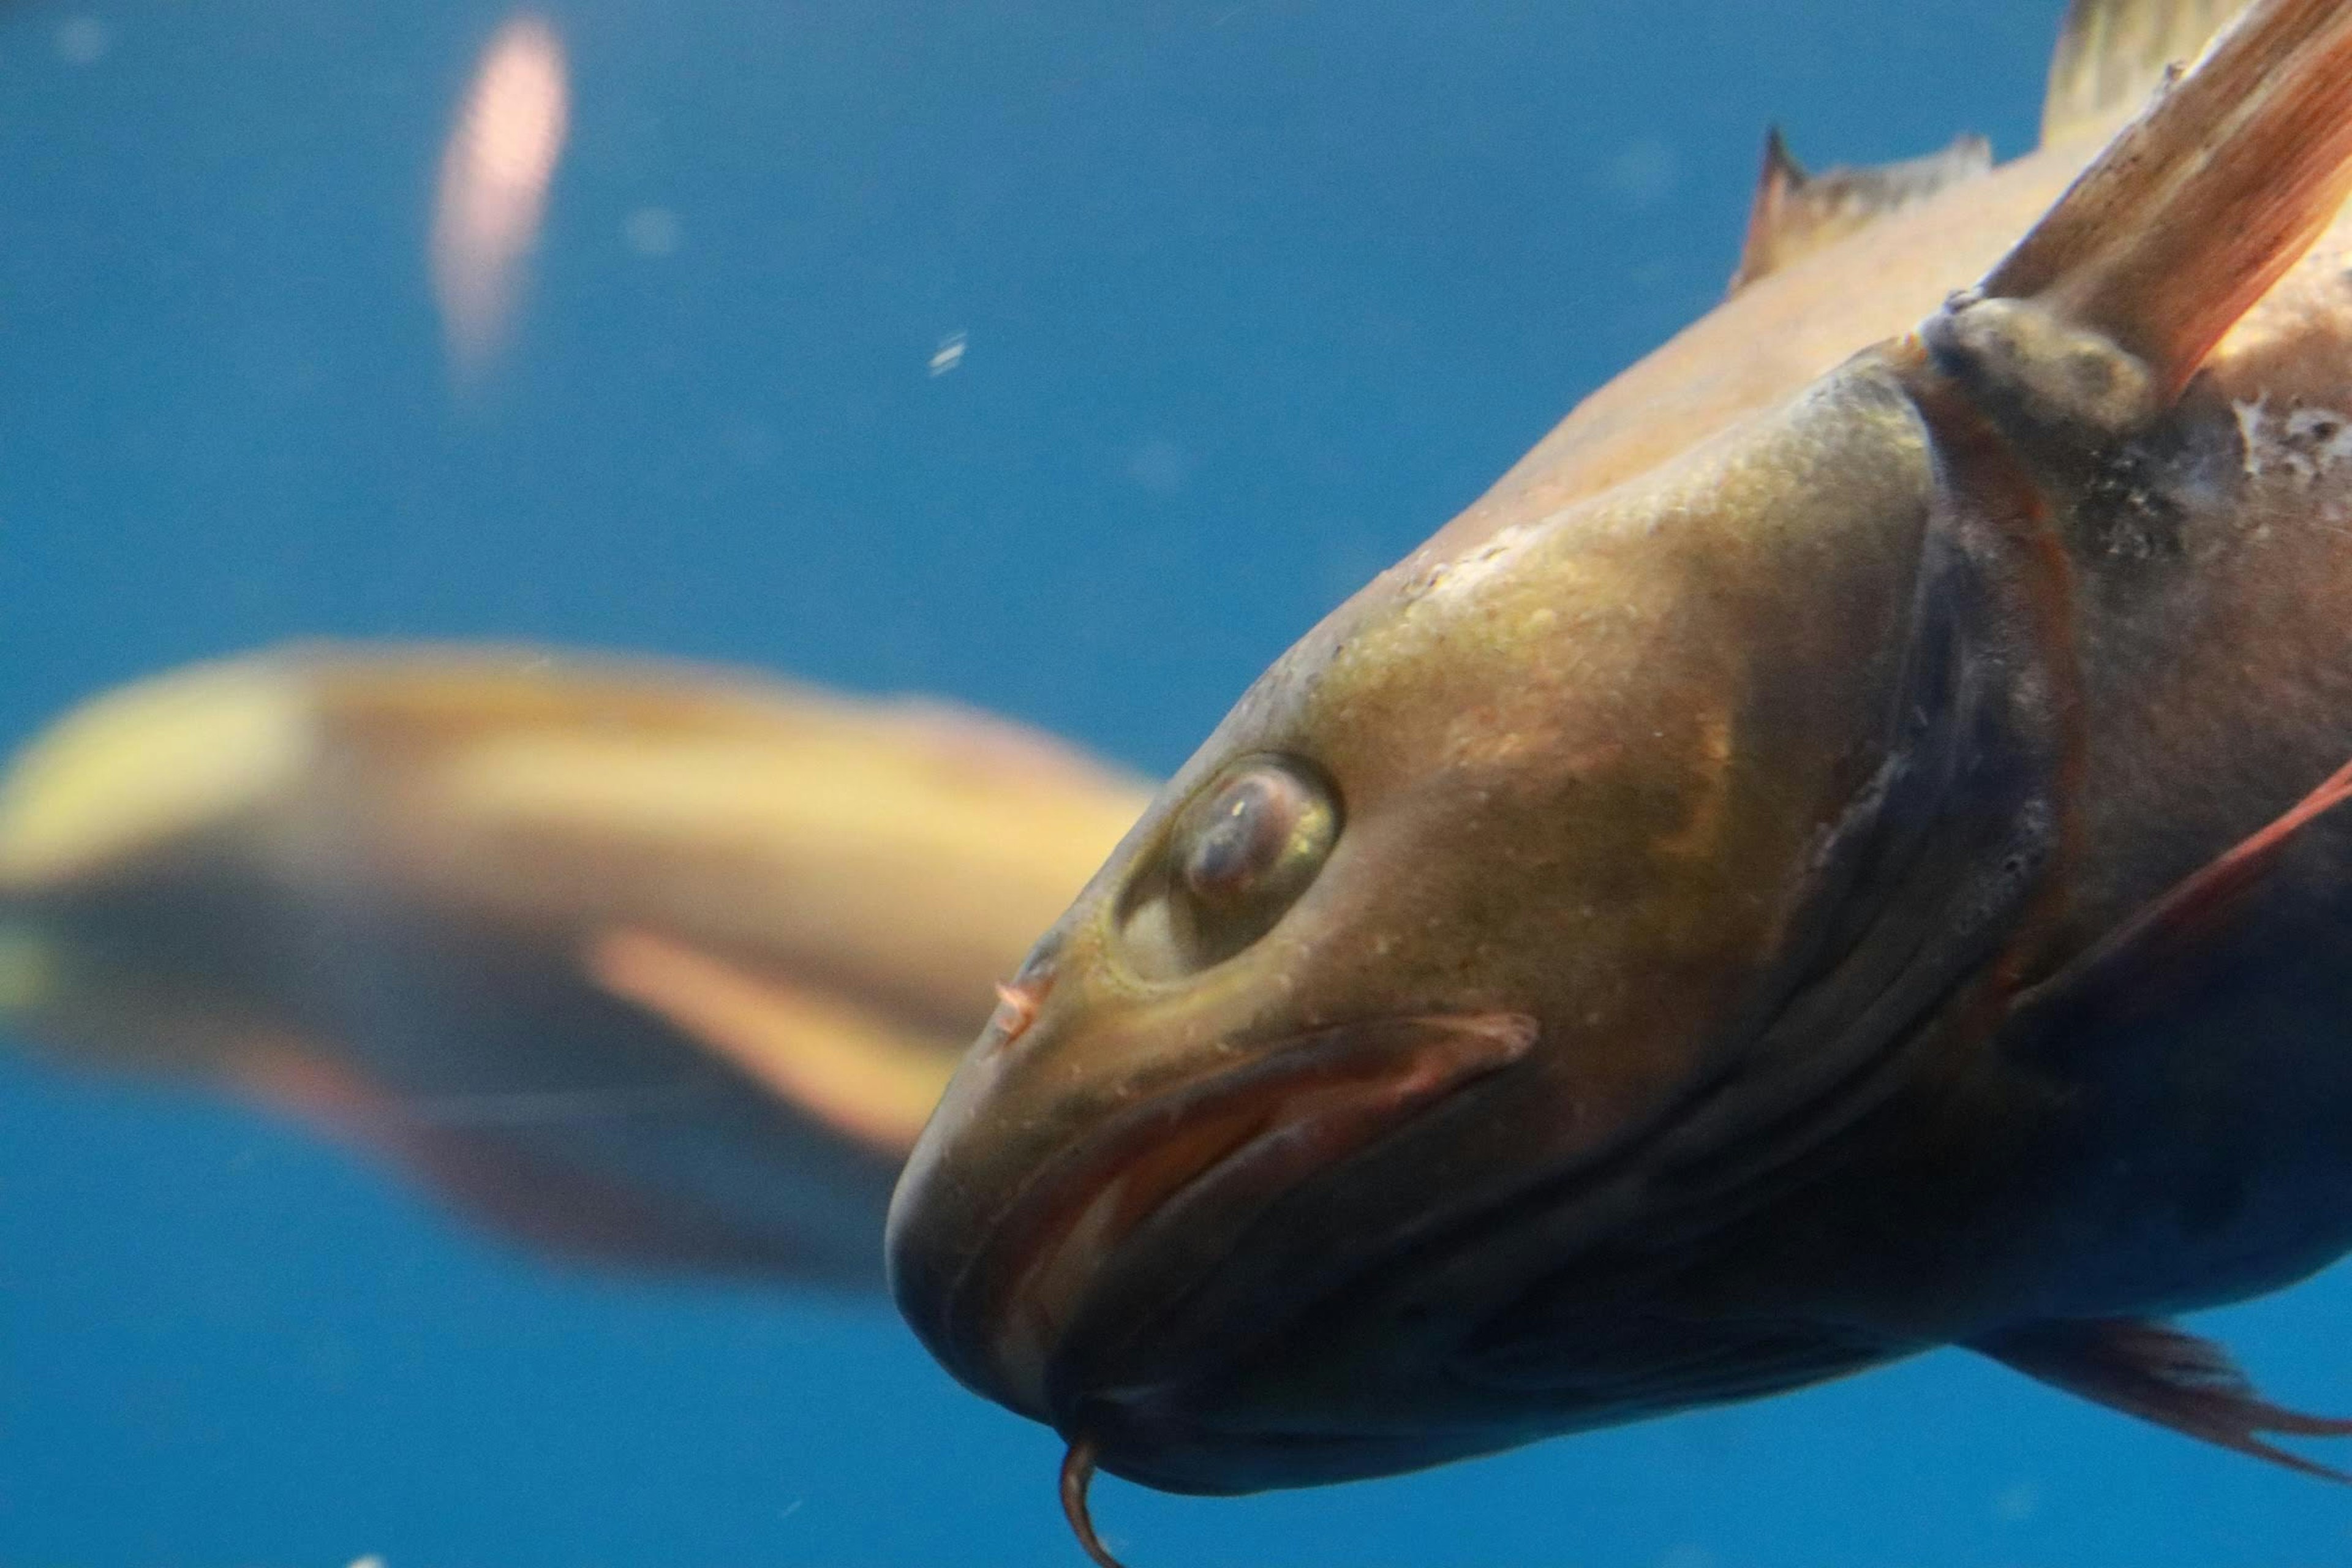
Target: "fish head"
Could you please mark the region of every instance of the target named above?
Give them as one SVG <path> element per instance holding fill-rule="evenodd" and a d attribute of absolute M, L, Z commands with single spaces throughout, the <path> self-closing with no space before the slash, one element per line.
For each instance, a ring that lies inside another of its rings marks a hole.
<path fill-rule="evenodd" d="M 1866 355 L 1798 400 L 1639 482 L 1410 556 L 1335 612 L 1257 681 L 1034 952 L 924 1131 L 895 1195 L 887 1247 L 898 1304 L 931 1351 L 975 1390 L 1092 1445 L 1104 1468 L 1173 1490 L 1234 1491 L 1394 1472 L 1634 1412 L 1480 1375 L 1491 1329 L 1559 1279 L 1581 1245 L 1643 1226 L 1642 1183 L 1698 1118 L 1727 1131 L 1781 1116 L 1795 1091 L 1771 1058 L 1770 1026 L 1828 962 L 1861 946 L 1846 914 L 1887 812 L 1954 707 L 1955 638 L 1928 635 L 1937 477 L 1922 418 L 1883 358 Z"/>

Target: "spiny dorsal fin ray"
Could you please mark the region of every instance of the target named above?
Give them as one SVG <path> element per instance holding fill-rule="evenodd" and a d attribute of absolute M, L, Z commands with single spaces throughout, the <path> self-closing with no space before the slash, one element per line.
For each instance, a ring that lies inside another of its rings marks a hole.
<path fill-rule="evenodd" d="M 2352 189 L 2352 6 L 2342 0 L 2258 0 L 2189 72 L 2126 128 L 1976 290 L 1958 297 L 1927 327 L 1930 347 L 1971 351 L 1970 308 L 1990 302 L 2004 323 L 2022 308 L 2050 325 L 2038 337 L 2106 342 L 2144 368 L 2147 406 L 2168 406 L 2219 339 L 2310 248 Z M 1999 336 L 1979 333 L 1989 350 L 2000 347 Z"/>
<path fill-rule="evenodd" d="M 1779 128 L 1768 132 L 1761 169 L 1738 266 L 1729 284 L 1732 292 L 1836 241 L 1876 217 L 1919 202 L 1991 166 L 1990 144 L 1981 136 L 1963 135 L 1935 153 L 1880 165 L 1838 166 L 1812 175 L 1790 153 Z"/>
<path fill-rule="evenodd" d="M 2122 120 L 2140 107 L 2161 82 L 2168 66 L 2191 61 L 2222 26 L 2245 7 L 2246 0 L 2072 0 L 2054 49 L 2040 129 L 2044 144 L 2091 133 L 2109 134 Z"/>
<path fill-rule="evenodd" d="M 2263 1399 L 2223 1347 L 2164 1323 L 2122 1319 L 2030 1323 L 1985 1338 L 1970 1347 L 2042 1383 L 2200 1440 L 2322 1478 L 2352 1482 L 2352 1476 L 2301 1457 L 2265 1439 L 2268 1436 L 2352 1436 L 2352 1420 L 2307 1415 Z"/>

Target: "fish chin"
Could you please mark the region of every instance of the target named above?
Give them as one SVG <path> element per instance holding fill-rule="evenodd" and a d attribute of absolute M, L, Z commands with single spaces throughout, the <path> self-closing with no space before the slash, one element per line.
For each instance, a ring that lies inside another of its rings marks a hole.
<path fill-rule="evenodd" d="M 960 1379 L 1010 1407 L 1073 1434 L 1114 1388 L 1174 1387 L 1211 1372 L 1244 1341 L 1258 1342 L 1330 1289 L 1327 1268 L 1302 1256 L 1286 1237 L 1319 1188 L 1344 1188 L 1349 1166 L 1435 1118 L 1528 1055 L 1537 1034 L 1531 1020 L 1510 1014 L 1381 1019 L 1322 1029 L 1248 1052 L 1242 1067 L 1224 1067 L 1149 1096 L 1100 1123 L 1022 1186 L 949 1279 L 922 1268 L 920 1213 L 894 1214 L 893 1255 L 902 1310 Z M 1236 1324 L 1222 1307 L 1211 1318 L 1188 1311 L 1189 1299 L 1213 1278 L 1223 1299 L 1236 1287 L 1263 1310 Z M 1282 1226 L 1257 1225 L 1281 1207 Z"/>
<path fill-rule="evenodd" d="M 1153 1391 L 1131 1391 L 1086 1405 L 1079 1416 L 1100 1470 L 1160 1491 L 1200 1496 L 1230 1496 L 1384 1478 L 1493 1453 L 1524 1443 L 1532 1434 L 1492 1426 L 1431 1432 L 1324 1429 L 1221 1419 L 1211 1412 L 1223 1390 L 1204 1384 Z"/>

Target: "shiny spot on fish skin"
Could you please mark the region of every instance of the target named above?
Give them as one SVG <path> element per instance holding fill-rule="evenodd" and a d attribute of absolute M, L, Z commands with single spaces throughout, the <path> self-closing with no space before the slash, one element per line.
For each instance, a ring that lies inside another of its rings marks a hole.
<path fill-rule="evenodd" d="M 445 148 L 430 240 L 430 265 L 454 375 L 461 386 L 473 385 L 491 368 L 511 333 L 528 261 L 544 222 L 547 195 L 568 133 L 569 93 L 564 51 L 553 26 L 541 16 L 524 13 L 510 19 L 487 45 Z"/>

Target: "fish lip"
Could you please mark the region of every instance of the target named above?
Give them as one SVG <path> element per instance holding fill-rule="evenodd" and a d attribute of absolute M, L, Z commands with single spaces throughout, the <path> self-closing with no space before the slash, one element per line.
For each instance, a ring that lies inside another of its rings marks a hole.
<path fill-rule="evenodd" d="M 1129 1244 L 1181 1208 L 1187 1215 L 1240 1207 L 1252 1214 L 1389 1139 L 1528 1055 L 1538 1034 L 1534 1020 L 1519 1014 L 1400 1015 L 1332 1026 L 1248 1047 L 1227 1044 L 1222 1053 L 1249 1057 L 1160 1088 L 1113 1116 L 1034 1173 L 987 1228 L 916 1325 L 956 1375 L 989 1397 L 1055 1427 L 1069 1426 L 1084 1399 L 1063 1385 L 1064 1345 L 1098 1319 L 1095 1309 L 1135 1267 Z"/>

